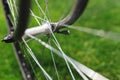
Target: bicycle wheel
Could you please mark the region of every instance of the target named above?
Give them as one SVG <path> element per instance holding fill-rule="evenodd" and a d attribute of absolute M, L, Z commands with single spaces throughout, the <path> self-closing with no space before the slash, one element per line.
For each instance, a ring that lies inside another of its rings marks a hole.
<path fill-rule="evenodd" d="M 77 80 L 81 79 L 81 78 L 77 76 L 81 76 L 82 78 L 87 80 L 88 78 L 83 74 L 85 74 L 91 78 L 91 75 L 89 75 L 89 71 L 94 73 L 96 73 L 88 68 L 83 68 L 81 67 L 85 67 L 84 66 L 73 59 L 69 57 L 64 53 L 55 36 L 53 32 L 64 34 L 68 34 L 68 31 L 66 26 L 73 24 L 81 15 L 83 12 L 87 4 L 88 0 L 78 0 L 74 2 L 75 1 L 66 1 L 62 3 L 61 1 L 55 1 L 53 0 L 49 1 L 48 0 L 42 1 L 41 1 L 36 0 L 32 1 L 33 6 L 30 10 L 31 14 L 32 17 L 31 17 L 29 26 L 38 25 L 41 27 L 27 29 L 26 32 L 25 29 L 28 19 L 26 20 L 28 13 L 19 17 L 18 18 L 18 23 L 17 28 L 14 32 L 13 37 L 16 41 L 22 38 L 22 42 L 20 42 L 21 47 L 24 53 L 29 52 L 29 54 L 23 54 L 25 55 L 27 60 L 28 60 L 27 65 L 30 69 L 30 71 L 32 74 L 32 78 L 35 79 L 42 80 L 46 79 L 50 80 L 55 79 L 61 80 L 68 79 L 66 80 L 74 79 L 72 80 L 79 79 Z M 47 48 L 50 49 L 50 52 L 46 50 L 42 51 L 45 53 L 52 53 L 50 54 L 34 54 L 33 51 L 37 49 L 36 53 L 39 53 L 38 48 L 43 48 L 37 44 L 36 41 L 40 43 Z M 38 35 L 48 35 L 49 39 L 49 40 L 46 41 L 50 44 L 47 44 L 41 40 L 46 40 L 45 36 L 41 37 L 42 36 L 35 37 Z M 12 4 L 10 2 L 8 3 L 10 8 L 14 8 L 14 4 L 15 2 L 11 0 Z M 70 14 L 66 18 L 62 18 L 64 17 L 69 13 L 72 7 L 69 6 L 73 6 L 75 3 L 75 6 Z M 59 56 L 62 57 L 56 61 L 54 60 L 57 56 L 52 54 L 55 53 Z M 65 13 L 62 17 L 58 17 L 62 14 L 60 13 L 64 13 L 65 11 Z M 98 74 L 97 75 L 99 75 L 101 79 L 106 79 Z M 53 9 L 58 8 L 60 9 L 56 11 Z M 13 17 L 13 21 L 12 21 L 13 23 L 15 19 L 16 20 L 14 16 Z M 25 26 L 24 28 L 20 28 L 19 26 Z M 68 3 L 68 8 L 66 7 L 66 3 Z M 25 34 L 23 37 L 23 34 L 25 30 Z M 86 70 L 88 70 L 88 72 L 83 72 Z M 48 56 L 52 56 L 52 61 L 51 58 Z M 29 40 L 30 37 L 33 40 Z M 28 9 L 29 7 L 29 6 L 25 8 Z M 14 13 L 15 9 L 14 11 L 10 11 Z M 24 18 L 25 19 L 26 22 L 24 22 Z M 16 22 L 13 24 L 16 25 Z M 95 78 L 96 78 L 96 74 L 94 77 Z M 24 8 L 22 5 L 22 9 Z M 52 68 L 54 65 L 54 69 Z M 17 7 L 16 5 L 15 10 Z M 36 68 L 34 67 L 39 66 Z M 55 2 L 53 4 L 53 1 Z M 52 16 L 49 15 L 52 14 Z M 52 42 L 50 41 L 51 39 L 52 41 Z M 44 68 L 42 67 L 43 65 L 44 67 Z M 60 59 L 63 58 L 62 60 Z M 68 67 L 63 67 L 66 66 Z M 63 68 L 62 70 L 60 69 Z M 72 71 L 75 70 L 77 71 Z M 64 5 L 64 9 L 63 7 Z M 21 18 L 22 16 L 23 18 Z M 55 56 L 55 58 L 53 57 Z M 20 18 L 22 19 L 19 19 Z M 22 23 L 19 23 L 20 22 Z M 42 39 L 39 39 L 40 38 Z M 50 46 L 51 45 L 53 46 Z M 37 46 L 39 47 L 36 47 Z M 56 48 L 53 48 L 54 47 Z M 36 63 L 33 63 L 34 62 Z M 59 63 L 60 62 L 62 63 Z M 31 64 L 28 64 L 29 63 Z M 72 66 L 74 67 L 71 67 Z M 42 71 L 39 71 L 40 70 Z"/>

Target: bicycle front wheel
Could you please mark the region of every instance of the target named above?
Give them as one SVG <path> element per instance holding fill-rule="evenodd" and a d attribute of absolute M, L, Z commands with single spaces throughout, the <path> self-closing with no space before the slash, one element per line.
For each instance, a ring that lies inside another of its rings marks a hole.
<path fill-rule="evenodd" d="M 79 65 L 78 62 L 67 56 L 62 49 L 58 41 L 55 36 L 54 32 L 55 32 L 63 34 L 68 34 L 68 33 L 66 26 L 71 25 L 80 17 L 84 10 L 87 4 L 88 0 L 78 0 L 74 1 L 72 0 L 68 1 L 66 0 L 62 2 L 60 0 L 54 1 L 56 0 L 47 1 L 49 0 L 41 1 L 36 0 L 32 1 L 32 8 L 29 8 L 29 6 L 24 9 L 25 7 L 22 6 L 22 4 L 25 5 L 25 3 L 24 2 L 20 4 L 21 7 L 20 12 L 15 9 L 17 9 L 16 2 L 12 0 L 8 1 L 8 3 L 13 17 L 12 20 L 13 23 L 12 24 L 16 26 L 16 28 L 13 36 L 16 41 L 22 38 L 22 42 L 20 42 L 21 48 L 25 54 L 24 54 L 26 59 L 24 60 L 28 60 L 27 65 L 29 68 L 32 75 L 32 78 L 35 79 L 41 80 L 48 79 L 52 80 L 53 79 L 63 80 L 66 79 L 68 80 L 73 79 L 73 80 L 78 79 L 87 79 L 83 73 L 81 71 L 78 66 Z M 26 31 L 25 30 L 27 25 L 28 19 L 28 12 L 30 9 L 31 15 L 28 27 L 29 26 L 39 26 L 38 27 L 33 29 Z M 49 51 L 45 49 L 42 49 L 42 52 L 39 51 L 40 48 L 44 48 L 43 47 L 39 45 L 41 44 L 47 48 L 51 50 Z M 55 60 L 57 56 L 52 54 L 54 54 L 55 53 L 62 58 L 57 58 L 56 62 Z M 50 54 L 39 54 L 41 53 L 52 53 Z M 26 12 L 26 13 L 21 15 L 21 12 Z M 36 36 L 40 34 L 41 35 L 46 35 L 44 36 Z M 39 27 L 43 26 L 41 27 L 43 27 L 42 29 L 38 28 Z M 43 34 L 42 32 L 38 30 L 43 30 Z M 17 19 L 16 18 L 17 15 L 19 15 Z M 23 37 L 24 32 L 25 31 L 25 35 Z M 33 40 L 30 40 L 28 39 L 31 38 Z M 24 26 L 22 29 L 21 26 Z M 25 11 L 21 11 L 21 10 L 25 10 Z M 46 27 L 47 25 L 47 29 L 46 31 Z M 64 28 L 65 30 L 61 30 Z M 27 37 L 25 36 L 29 37 L 29 38 L 25 38 Z M 68 4 L 68 6 L 65 5 Z M 44 29 L 45 30 L 45 34 L 44 31 Z M 45 41 L 45 42 L 43 41 L 44 39 Z M 26 9 L 28 10 L 27 12 Z M 48 36 L 47 38 L 45 37 Z M 26 53 L 28 52 L 29 54 Z M 52 58 L 49 57 L 51 56 Z M 72 12 L 71 10 L 72 8 Z"/>

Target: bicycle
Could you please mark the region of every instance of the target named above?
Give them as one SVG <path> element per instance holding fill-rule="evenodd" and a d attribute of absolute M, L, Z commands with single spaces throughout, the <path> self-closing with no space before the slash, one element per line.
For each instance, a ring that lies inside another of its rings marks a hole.
<path fill-rule="evenodd" d="M 66 64 L 67 64 L 68 71 L 70 72 L 70 76 L 71 75 L 73 80 L 75 80 L 75 78 L 69 65 L 68 62 L 73 66 L 78 73 L 84 80 L 88 80 L 88 79 L 85 75 L 92 79 L 104 80 L 108 80 L 108 79 L 95 72 L 94 71 L 79 63 L 73 59 L 69 57 L 65 54 L 64 53 L 61 48 L 53 33 L 68 34 L 69 34 L 69 31 L 67 30 L 68 26 L 72 25 L 82 14 L 84 10 L 85 9 L 88 2 L 88 0 L 77 0 L 75 4 L 75 6 L 69 15 L 65 18 L 55 23 L 50 21 L 49 19 L 46 15 L 44 11 L 42 10 L 40 5 L 39 4 L 38 0 L 34 0 L 36 1 L 36 5 L 40 8 L 42 14 L 44 14 L 41 16 L 44 16 L 44 19 L 41 19 L 41 17 L 37 16 L 33 12 L 30 8 L 31 2 L 33 1 L 27 0 L 26 1 L 26 2 L 21 0 L 21 1 L 17 3 L 20 3 L 18 11 L 17 12 L 17 8 L 15 7 L 17 2 L 10 0 L 11 1 L 6 0 L 2 0 L 5 11 L 6 17 L 8 23 L 10 34 L 3 39 L 6 43 L 9 43 L 14 42 L 14 46 L 17 53 L 18 59 L 19 64 L 23 75 L 25 80 L 32 80 L 32 77 L 27 67 L 26 63 L 26 59 L 23 59 L 26 57 L 22 56 L 26 54 L 23 54 L 24 50 L 23 49 L 21 50 L 22 47 L 19 47 L 24 44 L 27 49 L 27 50 L 33 58 L 42 71 L 46 79 L 48 79 L 52 80 L 52 79 L 49 75 L 41 66 L 37 60 L 35 56 L 34 56 L 32 51 L 27 44 L 28 43 L 24 40 L 29 37 L 30 38 L 36 40 L 42 44 L 42 45 L 51 50 L 51 53 L 55 53 L 64 59 Z M 35 37 L 33 37 L 39 35 L 37 34 L 42 35 L 47 35 L 50 36 L 51 34 L 54 39 L 53 41 L 58 48 L 58 50 L 54 48 L 42 41 L 42 40 Z M 29 21 L 29 15 L 31 11 L 31 15 L 34 16 L 35 19 L 40 26 L 41 27 L 26 29 L 28 25 L 27 25 Z M 57 69 L 55 63 L 54 64 L 54 59 L 53 57 L 53 61 L 56 71 L 56 75 L 57 73 L 58 74 Z M 17 16 L 18 16 L 18 19 L 15 18 L 14 15 L 14 11 Z M 40 19 L 43 21 L 41 23 L 37 20 Z M 15 28 L 15 31 L 13 26 L 17 26 L 16 30 Z M 12 11 L 10 13 L 9 9 L 10 10 L 13 10 L 13 12 L 12 14 Z M 47 7 L 46 5 L 46 13 L 47 11 L 48 5 Z M 11 19 L 10 15 L 13 16 Z M 59 79 L 58 75 L 57 74 L 57 78 Z M 46 0 L 46 4 L 47 4 L 47 0 Z M 18 20 L 18 22 L 15 21 Z M 27 2 L 27 6 L 26 4 Z M 16 9 L 14 10 L 13 9 Z M 24 12 L 26 13 L 23 13 Z M 49 13 L 48 14 L 49 16 Z M 34 70 L 33 71 L 34 73 Z"/>

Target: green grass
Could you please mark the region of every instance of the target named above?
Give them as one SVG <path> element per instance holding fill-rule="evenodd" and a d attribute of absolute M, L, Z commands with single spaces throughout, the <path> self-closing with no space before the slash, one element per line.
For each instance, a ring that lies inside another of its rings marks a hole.
<path fill-rule="evenodd" d="M 120 62 L 119 64 L 120 58 L 120 53 L 119 55 L 120 49 L 120 42 L 115 41 L 103 38 L 98 37 L 93 35 L 82 32 L 77 31 L 75 30 L 71 30 L 71 34 L 69 36 L 63 35 L 57 35 L 57 37 L 65 53 L 66 53 L 74 58 L 80 62 L 91 68 L 96 71 L 107 77 L 111 80 L 119 80 L 120 78 Z M 120 0 L 90 0 L 87 8 L 82 16 L 74 25 L 81 26 L 83 26 L 95 29 L 101 29 L 107 31 L 111 31 L 120 33 L 120 4 L 119 6 Z M 22 80 L 21 74 L 18 66 L 17 61 L 13 52 L 12 45 L 1 42 L 0 43 L 0 80 Z M 4 16 L 2 9 L 1 2 L 0 5 L 0 39 L 2 39 L 4 35 L 8 34 L 7 33 L 7 26 L 5 21 Z M 51 10 L 51 14 L 53 17 L 52 19 L 56 21 L 57 20 L 55 17 L 62 15 L 59 8 L 59 13 L 57 13 L 57 8 L 52 5 L 51 8 L 54 7 L 53 10 L 52 12 Z M 58 2 L 58 4 L 56 0 L 56 7 L 58 5 L 64 6 L 67 4 L 60 4 L 60 2 Z M 50 59 L 47 55 L 46 63 L 47 61 L 49 64 L 46 65 L 50 65 L 50 60 Z M 35 53 L 39 53 L 40 48 L 38 48 L 33 49 L 38 51 Z M 41 59 L 41 60 L 45 58 L 40 57 Z M 63 73 L 65 73 L 65 70 L 63 70 Z M 61 66 L 63 65 L 58 64 Z M 32 45 L 35 46 L 37 45 Z M 66 1 L 68 0 L 64 0 Z"/>

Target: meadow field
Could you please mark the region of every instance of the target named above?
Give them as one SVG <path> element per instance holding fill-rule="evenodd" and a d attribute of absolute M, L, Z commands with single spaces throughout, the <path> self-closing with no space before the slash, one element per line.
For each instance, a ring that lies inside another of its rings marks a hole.
<path fill-rule="evenodd" d="M 120 80 L 120 0 L 89 0 L 89 1 L 88 5 L 83 14 L 80 18 L 74 25 L 75 26 L 81 27 L 81 26 L 88 29 L 88 27 L 91 31 L 95 29 L 96 30 L 103 30 L 110 33 L 114 34 L 107 37 L 101 37 L 96 35 L 97 33 L 95 34 L 87 33 L 84 31 L 79 31 L 71 29 L 69 29 L 71 33 L 69 34 L 71 35 L 66 35 L 56 34 L 56 36 L 64 51 L 66 53 L 83 64 L 87 66 L 105 76 L 111 80 Z M 23 80 L 14 52 L 13 47 L 12 49 L 12 44 L 7 44 L 3 42 L 0 42 L 0 80 Z M 0 40 L 2 40 L 5 35 L 8 34 L 7 25 L 5 20 L 4 13 L 2 9 L 2 4 L 0 1 Z M 56 21 L 57 19 L 54 17 L 59 16 L 63 13 L 59 12 L 66 6 L 66 3 L 64 3 L 64 1 L 67 2 L 69 0 L 63 0 L 61 3 L 61 0 L 57 1 L 52 0 L 51 3 L 54 3 L 52 4 L 63 6 L 61 9 L 59 9 L 53 6 L 51 6 L 51 9 L 53 9 L 51 12 L 51 16 L 53 16 L 52 20 Z M 41 48 L 42 47 L 38 47 L 33 50 L 37 52 L 35 53 L 40 53 Z M 50 58 L 49 57 L 45 55 L 43 56 L 46 56 L 46 62 L 50 62 Z M 42 57 L 39 57 L 40 60 L 44 60 L 41 54 L 39 55 Z M 30 25 L 30 26 L 35 23 L 33 22 L 31 22 Z M 34 45 L 31 45 L 34 47 L 38 44 Z M 63 70 L 63 73 L 65 73 L 65 70 Z M 50 67 L 50 64 L 49 65 L 48 67 Z M 64 79 L 65 78 L 61 79 L 64 80 Z M 80 78 L 76 79 L 79 80 L 79 79 Z M 59 13 L 56 12 L 58 11 Z M 63 5 L 62 3 L 63 1 Z"/>

